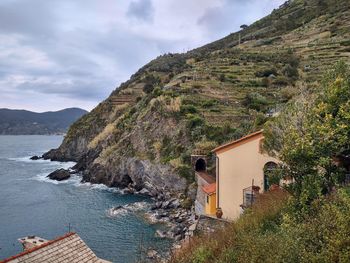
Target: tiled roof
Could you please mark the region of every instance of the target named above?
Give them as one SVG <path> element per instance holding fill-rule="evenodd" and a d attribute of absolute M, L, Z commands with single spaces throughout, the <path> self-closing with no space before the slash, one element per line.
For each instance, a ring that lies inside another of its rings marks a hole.
<path fill-rule="evenodd" d="M 205 172 L 196 172 L 197 176 L 201 177 L 204 180 L 209 184 L 216 182 L 216 178 L 212 176 Z"/>
<path fill-rule="evenodd" d="M 109 262 L 104 260 L 99 259 L 92 251 L 76 233 L 70 232 L 63 236 L 47 242 L 43 244 L 6 259 L 0 262 L 1 263 L 8 263 L 6 262 L 15 263 L 41 263 L 45 262 L 56 263 L 76 263 L 80 262 L 87 263 L 96 263 Z"/>
<path fill-rule="evenodd" d="M 203 187 L 203 191 L 207 194 L 210 195 L 214 193 L 216 193 L 216 183 L 211 183 L 213 184 L 210 184 L 206 186 Z"/>
<path fill-rule="evenodd" d="M 252 139 L 256 137 L 257 136 L 261 136 L 263 132 L 263 130 L 261 130 L 254 133 L 252 133 L 239 139 L 228 143 L 220 146 L 211 151 L 215 153 L 225 151 L 226 149 L 228 150 L 237 146 L 246 141 L 249 141 L 249 139 Z"/>

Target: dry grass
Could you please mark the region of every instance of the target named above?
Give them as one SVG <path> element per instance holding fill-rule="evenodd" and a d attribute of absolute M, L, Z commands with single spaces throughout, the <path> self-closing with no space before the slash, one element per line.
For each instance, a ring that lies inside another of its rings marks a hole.
<path fill-rule="evenodd" d="M 252 209 L 248 211 L 239 219 L 223 229 L 210 234 L 192 238 L 190 242 L 179 251 L 177 251 L 169 261 L 171 263 L 186 263 L 193 262 L 197 263 L 230 262 L 227 254 L 233 247 L 238 249 L 243 243 L 246 247 L 250 243 L 249 240 L 253 240 L 251 234 L 258 229 L 267 221 L 272 220 L 279 216 L 289 197 L 287 193 L 281 190 L 277 190 L 262 194 Z"/>
<path fill-rule="evenodd" d="M 103 130 L 103 131 L 96 136 L 88 145 L 88 148 L 91 149 L 95 148 L 100 142 L 105 140 L 108 136 L 112 135 L 116 129 L 116 123 L 115 122 L 108 124 Z"/>
<path fill-rule="evenodd" d="M 172 167 L 177 168 L 178 168 L 184 165 L 181 158 L 179 157 L 180 158 L 173 159 L 169 161 L 169 163 Z"/>
<path fill-rule="evenodd" d="M 182 104 L 181 99 L 182 98 L 178 97 L 173 98 L 162 95 L 158 97 L 153 99 L 152 99 L 150 103 L 151 107 L 155 106 L 156 107 L 161 107 L 165 111 L 169 113 L 173 113 L 180 112 L 181 104 Z"/>

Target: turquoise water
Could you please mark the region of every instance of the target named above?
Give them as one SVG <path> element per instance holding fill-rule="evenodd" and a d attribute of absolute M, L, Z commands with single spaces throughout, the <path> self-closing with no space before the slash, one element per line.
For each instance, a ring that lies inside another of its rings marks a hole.
<path fill-rule="evenodd" d="M 21 246 L 17 240 L 18 238 L 29 235 L 36 235 L 46 239 L 52 239 L 67 232 L 70 226 L 72 231 L 77 232 L 81 237 L 99 257 L 115 262 L 134 262 L 140 259 L 143 252 L 149 248 L 166 251 L 170 245 L 169 240 L 160 239 L 155 237 L 155 231 L 162 226 L 150 224 L 144 217 L 143 210 L 147 209 L 150 200 L 144 197 L 136 195 L 121 195 L 117 189 L 111 189 L 101 185 L 81 184 L 79 177 L 75 176 L 65 182 L 58 182 L 46 179 L 46 175 L 58 168 L 64 167 L 68 168 L 74 163 L 67 163 L 51 162 L 42 160 L 32 161 L 28 158 L 33 155 L 40 155 L 49 149 L 57 147 L 62 141 L 62 136 L 0 136 L 0 259 L 2 259 L 21 252 Z M 110 215 L 109 211 L 113 206 L 132 204 L 132 209 L 116 215 Z"/>

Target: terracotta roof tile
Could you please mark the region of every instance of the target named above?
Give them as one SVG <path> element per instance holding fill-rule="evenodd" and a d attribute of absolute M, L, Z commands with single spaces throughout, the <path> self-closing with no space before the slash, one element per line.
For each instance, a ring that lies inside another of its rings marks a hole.
<path fill-rule="evenodd" d="M 209 184 L 216 182 L 216 178 L 212 176 L 205 172 L 196 172 L 196 175 L 200 177 Z"/>
<path fill-rule="evenodd" d="M 205 186 L 202 188 L 204 192 L 208 194 L 209 195 L 216 193 L 216 183 L 211 183 L 213 184 L 210 184 L 206 186 Z"/>
<path fill-rule="evenodd" d="M 255 132 L 247 135 L 237 140 L 235 140 L 225 144 L 218 147 L 211 151 L 216 153 L 225 149 L 230 149 L 241 143 L 245 142 L 246 140 L 251 139 L 258 135 L 262 135 L 263 131 L 264 130 L 260 130 L 260 131 Z"/>
<path fill-rule="evenodd" d="M 71 262 L 107 262 L 109 261 L 104 261 L 98 258 L 92 251 L 76 233 L 68 233 L 63 236 L 47 242 L 41 245 L 25 251 L 17 255 L 11 257 L 4 260 L 0 261 L 0 263 L 8 263 L 6 262 L 15 263 L 33 263 L 50 262 L 54 263 Z"/>

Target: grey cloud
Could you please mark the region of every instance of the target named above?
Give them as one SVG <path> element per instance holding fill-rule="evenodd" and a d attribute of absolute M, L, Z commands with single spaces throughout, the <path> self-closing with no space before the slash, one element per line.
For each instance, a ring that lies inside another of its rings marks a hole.
<path fill-rule="evenodd" d="M 133 18 L 137 18 L 136 19 L 145 21 L 149 22 L 153 20 L 154 10 L 154 8 L 151 0 L 135 0 L 130 3 L 129 6 L 127 13 L 127 15 Z"/>
<path fill-rule="evenodd" d="M 224 0 L 221 7 L 216 7 L 208 8 L 204 14 L 197 20 L 197 24 L 201 26 L 206 30 L 208 34 L 215 38 L 219 38 L 224 36 L 229 33 L 239 30 L 240 25 L 245 24 L 249 24 L 254 22 L 258 19 L 271 12 L 273 8 L 285 1 L 283 0 L 261 0 L 257 1 L 253 0 Z"/>
<path fill-rule="evenodd" d="M 175 14 L 176 8 L 161 4 L 163 0 L 131 0 L 125 1 L 105 0 L 0 0 L 0 94 L 0 107 L 9 105 L 9 100 L 15 106 L 22 105 L 31 105 L 33 111 L 38 104 L 43 109 L 45 105 L 42 98 L 55 98 L 56 104 L 46 106 L 48 110 L 54 108 L 87 105 L 89 110 L 103 99 L 107 97 L 118 84 L 125 81 L 140 67 L 162 53 L 181 51 L 186 48 L 212 41 L 235 29 L 236 22 L 245 23 L 257 9 L 251 4 L 247 7 L 252 9 L 248 15 L 243 12 L 237 12 L 236 0 L 191 0 L 191 12 Z M 213 6 L 212 1 L 225 4 L 214 8 L 207 9 L 204 15 L 199 18 L 207 6 Z M 260 3 L 274 0 L 246 0 L 249 2 Z M 173 0 L 179 7 L 179 1 L 186 5 L 186 0 Z M 189 23 L 192 29 L 180 27 Z M 195 7 L 201 3 L 201 12 Z M 198 20 L 198 25 L 190 21 Z M 163 22 L 167 19 L 168 24 Z"/>
<path fill-rule="evenodd" d="M 54 28 L 53 27 L 57 21 L 57 16 L 55 12 L 56 1 L 54 0 L 46 1 L 48 0 L 37 0 L 27 1 L 14 0 L 10 1 L 0 1 L 0 32 L 6 32 L 28 34 L 34 34 L 38 37 L 46 37 L 54 32 Z"/>
<path fill-rule="evenodd" d="M 112 83 L 109 83 L 102 80 L 93 82 L 86 80 L 74 80 L 74 83 L 54 83 L 54 81 L 47 83 L 26 82 L 19 85 L 15 88 L 20 92 L 27 91 L 46 94 L 60 95 L 60 96 L 72 98 L 77 99 L 82 99 L 93 100 L 100 99 L 100 100 L 104 99 L 105 94 L 100 87 L 104 85 L 112 85 Z"/>

